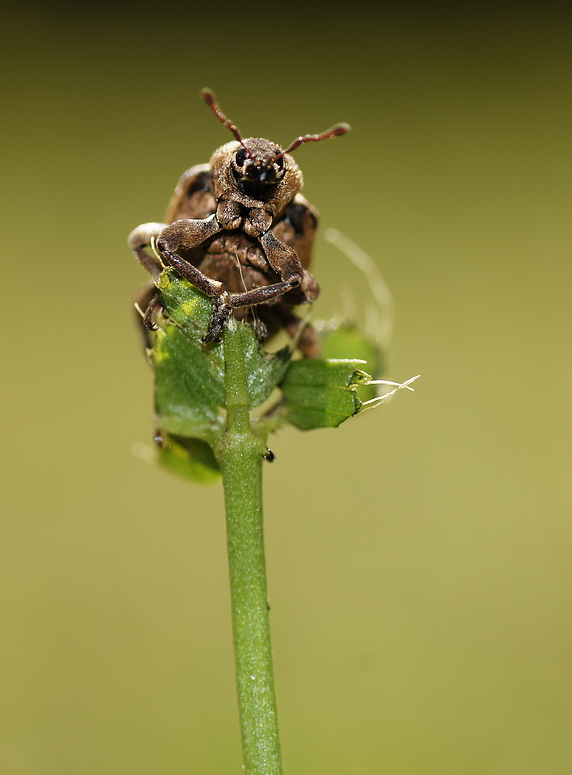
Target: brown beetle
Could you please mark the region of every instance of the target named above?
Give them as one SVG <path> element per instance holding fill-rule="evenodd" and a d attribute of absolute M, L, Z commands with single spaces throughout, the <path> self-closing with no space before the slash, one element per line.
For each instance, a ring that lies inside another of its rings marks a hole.
<path fill-rule="evenodd" d="M 301 322 L 292 310 L 293 306 L 314 301 L 319 295 L 318 285 L 308 270 L 317 218 L 316 209 L 299 193 L 303 183 L 302 173 L 290 153 L 303 143 L 345 134 L 349 129 L 348 124 L 340 124 L 320 134 L 300 136 L 285 150 L 263 138 L 243 139 L 237 128 L 221 112 L 212 93 L 205 88 L 203 97 L 220 121 L 228 127 L 236 139 L 217 149 L 208 164 L 194 166 L 182 175 L 168 208 L 164 223 L 147 223 L 136 228 L 129 236 L 129 244 L 136 257 L 156 281 L 164 266 L 170 267 L 213 300 L 213 313 L 204 342 L 216 341 L 231 313 L 254 324 L 261 340 L 283 327 L 293 335 Z M 317 345 L 314 332 L 310 328 L 301 338 L 299 346 L 306 356 L 315 355 Z M 157 305 L 154 295 L 147 293 L 144 324 L 152 328 L 152 314 Z M 147 253 L 149 245 L 158 255 Z M 251 308 L 260 305 L 256 314 Z"/>

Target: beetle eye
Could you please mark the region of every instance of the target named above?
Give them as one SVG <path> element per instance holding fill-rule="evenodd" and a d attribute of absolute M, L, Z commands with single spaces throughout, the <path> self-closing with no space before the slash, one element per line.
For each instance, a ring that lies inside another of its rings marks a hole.
<path fill-rule="evenodd" d="M 246 148 L 242 147 L 238 149 L 235 155 L 235 162 L 238 167 L 242 167 L 246 159 L 247 155 Z"/>

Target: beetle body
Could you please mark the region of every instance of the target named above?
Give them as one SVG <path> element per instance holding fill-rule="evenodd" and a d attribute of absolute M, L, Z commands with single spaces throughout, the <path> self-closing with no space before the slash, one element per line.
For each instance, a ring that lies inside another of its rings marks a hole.
<path fill-rule="evenodd" d="M 168 208 L 164 223 L 145 223 L 130 234 L 129 243 L 136 257 L 155 279 L 167 265 L 213 299 L 213 314 L 204 342 L 214 341 L 218 338 L 230 314 L 254 324 L 262 340 L 284 326 L 293 335 L 300 324 L 291 307 L 316 300 L 319 293 L 318 285 L 308 269 L 317 221 L 317 212 L 300 193 L 303 183 L 302 173 L 289 151 L 303 142 L 345 133 L 349 128 L 343 124 L 323 134 L 300 137 L 285 151 L 275 144 L 261 138 L 242 139 L 238 131 L 219 110 L 211 93 L 207 92 L 204 97 L 221 121 L 230 127 L 237 140 L 227 143 L 216 150 L 209 163 L 193 167 L 182 175 Z M 317 344 L 314 332 L 310 328 L 300 338 L 300 348 L 306 356 L 316 355 Z M 151 328 L 153 304 L 149 305 L 143 321 Z M 149 246 L 156 248 L 156 256 L 146 251 Z"/>

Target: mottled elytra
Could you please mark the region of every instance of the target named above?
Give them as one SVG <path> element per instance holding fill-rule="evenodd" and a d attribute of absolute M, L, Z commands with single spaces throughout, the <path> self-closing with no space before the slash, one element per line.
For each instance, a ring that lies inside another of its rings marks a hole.
<path fill-rule="evenodd" d="M 218 339 L 231 313 L 255 326 L 261 340 L 284 327 L 293 336 L 301 323 L 292 307 L 316 300 L 320 291 L 316 280 L 308 270 L 317 218 L 316 210 L 300 193 L 303 183 L 302 173 L 290 153 L 303 144 L 345 134 L 349 129 L 348 124 L 339 124 L 320 134 L 309 134 L 298 137 L 285 149 L 264 138 L 243 138 L 237 127 L 221 111 L 212 92 L 204 88 L 203 98 L 218 118 L 236 138 L 217 149 L 208 163 L 192 167 L 182 175 L 162 223 L 145 223 L 129 234 L 129 244 L 136 257 L 156 281 L 164 267 L 169 267 L 212 299 L 213 313 L 203 341 L 210 342 Z M 153 315 L 158 306 L 154 291 L 146 289 L 139 300 L 145 308 L 144 324 L 153 328 Z M 298 346 L 307 357 L 317 354 L 317 341 L 313 329 L 306 326 Z M 156 253 L 147 252 L 150 246 Z"/>

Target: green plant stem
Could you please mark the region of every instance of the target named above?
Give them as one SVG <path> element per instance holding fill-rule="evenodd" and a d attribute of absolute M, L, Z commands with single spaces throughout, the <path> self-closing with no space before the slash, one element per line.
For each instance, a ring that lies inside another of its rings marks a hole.
<path fill-rule="evenodd" d="M 217 456 L 222 470 L 225 495 L 233 627 L 239 708 L 245 775 L 281 775 L 282 771 L 273 674 L 263 535 L 262 490 L 262 467 L 265 444 L 253 431 L 249 411 L 249 400 L 241 337 L 242 326 L 231 318 L 223 335 L 224 344 L 227 428 L 218 445 Z"/>

